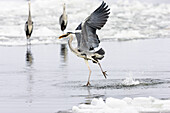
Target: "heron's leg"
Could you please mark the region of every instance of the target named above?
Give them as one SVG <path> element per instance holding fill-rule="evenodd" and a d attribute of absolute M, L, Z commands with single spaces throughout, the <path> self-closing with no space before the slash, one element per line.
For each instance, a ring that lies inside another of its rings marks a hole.
<path fill-rule="evenodd" d="M 27 52 L 29 50 L 28 39 L 27 40 Z"/>
<path fill-rule="evenodd" d="M 88 81 L 86 85 L 87 86 L 91 85 L 90 84 L 90 82 L 91 70 L 89 66 L 88 60 L 85 59 L 85 62 L 88 67 L 89 71 L 89 74 Z"/>
<path fill-rule="evenodd" d="M 31 50 L 30 40 L 31 39 L 27 38 L 27 50 Z"/>
<path fill-rule="evenodd" d="M 29 37 L 29 45 L 31 45 L 31 41 Z"/>
<path fill-rule="evenodd" d="M 99 66 L 105 78 L 107 78 L 106 75 L 107 77 L 106 71 L 103 71 L 103 70 L 100 63 L 98 61 L 97 63 Z"/>
<path fill-rule="evenodd" d="M 27 46 L 28 48 L 29 41 L 28 37 L 27 40 Z"/>

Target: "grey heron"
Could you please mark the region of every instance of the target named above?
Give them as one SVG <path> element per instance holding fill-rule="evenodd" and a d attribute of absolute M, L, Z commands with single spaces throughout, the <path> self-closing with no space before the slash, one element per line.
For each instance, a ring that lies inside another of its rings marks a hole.
<path fill-rule="evenodd" d="M 90 68 L 88 62 L 88 60 L 92 60 L 93 62 L 98 64 L 105 78 L 106 78 L 107 75 L 105 70 L 104 72 L 99 62 L 99 60 L 102 60 L 104 56 L 105 52 L 101 47 L 99 50 L 95 51 L 95 47 L 96 49 L 99 45 L 100 41 L 97 34 L 96 35 L 96 30 L 100 30 L 106 23 L 108 18 L 109 18 L 110 10 L 104 1 L 103 1 L 101 5 L 88 17 L 77 27 L 75 32 L 68 32 L 65 34 L 59 37 L 59 39 L 63 38 L 64 37 L 69 37 L 68 43 L 70 50 L 74 53 L 79 57 L 84 58 L 85 62 L 87 65 L 89 70 L 89 74 L 88 81 L 86 85 L 89 86 L 90 84 L 91 69 Z M 77 48 L 73 48 L 72 43 L 73 39 L 73 35 L 71 34 L 75 34 L 77 41 Z"/>
<path fill-rule="evenodd" d="M 28 19 L 25 24 L 25 31 L 27 39 L 27 45 L 28 43 L 28 39 L 30 42 L 30 38 L 33 30 L 33 22 L 31 18 L 31 14 L 30 3 L 31 5 L 30 1 L 28 2 L 29 8 L 29 12 Z"/>
<path fill-rule="evenodd" d="M 67 17 L 67 15 L 65 9 L 65 2 L 63 5 L 63 14 L 60 16 L 59 21 L 61 28 L 61 29 L 63 32 L 66 28 L 68 22 Z"/>

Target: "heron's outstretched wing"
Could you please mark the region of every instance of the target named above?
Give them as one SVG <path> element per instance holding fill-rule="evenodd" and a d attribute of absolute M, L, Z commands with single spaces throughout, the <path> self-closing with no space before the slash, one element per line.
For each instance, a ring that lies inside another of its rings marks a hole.
<path fill-rule="evenodd" d="M 110 10 L 104 1 L 103 1 L 101 5 L 86 19 L 84 23 L 82 23 L 81 28 L 82 26 L 81 31 L 82 29 L 80 44 L 77 45 L 79 45 L 78 48 L 82 50 L 92 50 L 97 47 L 99 46 L 100 41 L 97 34 L 96 33 L 97 28 L 99 31 L 105 24 L 106 23 L 110 13 L 109 10 Z"/>
<path fill-rule="evenodd" d="M 104 1 L 103 1 L 101 5 L 86 19 L 86 22 L 87 26 L 91 27 L 95 29 L 101 29 L 105 24 L 109 16 L 110 12 L 109 13 L 110 10 Z"/>

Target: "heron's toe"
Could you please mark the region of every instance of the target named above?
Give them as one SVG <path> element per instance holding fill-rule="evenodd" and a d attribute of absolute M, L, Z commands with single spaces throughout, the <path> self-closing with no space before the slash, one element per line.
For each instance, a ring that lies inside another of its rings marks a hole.
<path fill-rule="evenodd" d="M 88 81 L 86 85 L 86 86 L 90 86 L 91 85 L 89 81 Z"/>
<path fill-rule="evenodd" d="M 106 72 L 108 71 L 104 71 L 103 74 L 106 79 L 107 77 L 107 73 Z"/>

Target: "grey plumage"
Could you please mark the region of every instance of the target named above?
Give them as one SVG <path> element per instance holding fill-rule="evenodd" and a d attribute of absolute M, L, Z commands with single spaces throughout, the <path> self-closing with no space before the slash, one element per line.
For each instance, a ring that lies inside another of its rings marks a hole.
<path fill-rule="evenodd" d="M 63 6 L 63 14 L 60 16 L 59 21 L 62 32 L 63 31 L 66 29 L 68 21 L 67 19 L 67 15 L 65 9 L 65 3 Z"/>
<path fill-rule="evenodd" d="M 29 8 L 29 12 L 28 19 L 25 24 L 25 31 L 27 39 L 30 39 L 33 29 L 33 22 L 31 16 L 30 2 L 31 1 L 28 2 Z"/>
<path fill-rule="evenodd" d="M 69 33 L 63 35 L 59 37 L 59 39 L 65 37 L 70 37 L 68 41 L 68 43 L 70 50 L 74 53 L 79 57 L 84 58 L 85 61 L 88 67 L 89 71 L 89 76 L 87 84 L 86 84 L 87 86 L 91 84 L 90 83 L 91 70 L 89 66 L 88 61 L 89 60 L 93 61 L 93 62 L 98 64 L 105 78 L 106 78 L 106 71 L 103 71 L 103 70 L 98 60 L 99 60 L 103 59 L 105 52 L 101 47 L 98 51 L 93 50 L 95 49 L 94 48 L 98 47 L 100 42 L 100 41 L 97 34 L 96 33 L 97 28 L 99 30 L 106 24 L 107 20 L 109 17 L 110 12 L 108 11 L 110 10 L 106 4 L 107 3 L 103 2 L 102 3 L 90 16 L 86 18 L 84 22 L 80 23 L 76 29 L 76 31 L 75 33 L 71 32 L 67 32 Z M 77 48 L 73 48 L 72 44 L 71 46 L 73 39 L 73 35 L 71 34 L 75 34 L 77 39 Z M 79 31 L 81 32 L 78 32 Z"/>
<path fill-rule="evenodd" d="M 97 34 L 96 33 L 97 28 L 99 31 L 105 24 L 106 23 L 110 13 L 109 10 L 110 10 L 106 4 L 107 3 L 103 2 L 102 3 L 90 16 L 86 18 L 84 22 L 79 25 L 76 29 L 77 30 L 81 30 L 81 33 L 76 33 L 76 35 L 78 43 L 78 49 L 83 50 L 92 50 L 97 47 L 99 46 L 100 41 Z"/>

